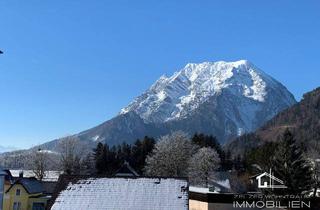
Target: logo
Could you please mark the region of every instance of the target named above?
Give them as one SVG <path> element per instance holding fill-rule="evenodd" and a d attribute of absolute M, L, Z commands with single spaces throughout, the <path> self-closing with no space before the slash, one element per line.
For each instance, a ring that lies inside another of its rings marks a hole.
<path fill-rule="evenodd" d="M 281 180 L 274 176 L 271 169 L 269 173 L 265 172 L 256 177 L 256 178 L 258 181 L 258 188 L 263 189 L 281 189 L 288 188 L 284 185 L 284 181 Z"/>
<path fill-rule="evenodd" d="M 275 194 L 269 192 L 271 191 L 268 190 L 267 194 L 264 194 L 264 192 L 253 192 L 245 194 L 235 194 L 233 202 L 233 208 L 258 209 L 304 209 L 311 208 L 311 204 L 310 197 L 306 195 Z M 258 188 L 262 189 L 276 189 L 280 189 L 287 188 L 282 180 L 274 176 L 271 169 L 270 169 L 269 173 L 265 172 L 259 175 L 257 175 L 251 178 L 253 182 L 255 178 L 258 182 Z"/>

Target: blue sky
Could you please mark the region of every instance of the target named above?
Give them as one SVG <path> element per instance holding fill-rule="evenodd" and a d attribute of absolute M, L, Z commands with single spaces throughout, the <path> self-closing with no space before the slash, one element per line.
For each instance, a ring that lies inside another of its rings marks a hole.
<path fill-rule="evenodd" d="M 171 74 L 189 62 L 247 59 L 281 82 L 299 99 L 306 92 L 320 85 L 320 5 L 319 1 L 265 0 L 182 1 L 166 0 L 158 1 L 148 0 L 144 1 L 70 0 L 45 1 L 41 0 L 18 1 L 14 0 L 1 0 L 0 5 L 0 47 L 5 53 L 0 58 L 0 145 L 13 145 L 20 148 L 26 148 L 52 139 L 81 131 L 94 126 L 112 117 L 136 96 L 146 89 L 162 74 Z"/>

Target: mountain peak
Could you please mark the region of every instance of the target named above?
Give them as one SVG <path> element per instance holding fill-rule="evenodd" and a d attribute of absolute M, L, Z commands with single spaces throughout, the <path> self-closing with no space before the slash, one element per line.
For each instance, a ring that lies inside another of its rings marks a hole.
<path fill-rule="evenodd" d="M 190 63 L 170 76 L 163 75 L 148 89 L 142 94 L 136 98 L 115 117 L 95 127 L 75 135 L 82 141 L 94 146 L 98 142 L 103 142 L 111 146 L 119 144 L 123 142 L 130 143 L 147 135 L 157 138 L 175 131 L 182 131 L 192 135 L 197 132 L 215 136 L 222 143 L 246 132 L 254 131 L 280 112 L 296 103 L 291 93 L 280 83 L 259 69 L 246 59 L 232 62 L 221 61 L 215 62 Z M 45 144 L 43 148 L 56 151 L 57 140 Z"/>
<path fill-rule="evenodd" d="M 232 64 L 236 66 L 243 65 L 251 65 L 250 61 L 243 59 L 244 60 L 240 60 L 232 62 L 230 63 L 234 63 Z"/>
<path fill-rule="evenodd" d="M 254 106 L 258 103 L 265 103 L 268 97 L 270 90 L 279 90 L 289 105 L 295 102 L 291 94 L 278 82 L 247 60 L 241 60 L 230 62 L 223 61 L 195 63 L 189 63 L 182 69 L 176 72 L 171 77 L 161 76 L 147 91 L 137 98 L 125 108 L 121 110 L 120 115 L 132 111 L 136 113 L 146 122 L 165 122 L 178 119 L 185 117 L 211 98 L 216 97 L 223 92 L 227 92 L 232 95 L 243 100 L 246 100 Z"/>

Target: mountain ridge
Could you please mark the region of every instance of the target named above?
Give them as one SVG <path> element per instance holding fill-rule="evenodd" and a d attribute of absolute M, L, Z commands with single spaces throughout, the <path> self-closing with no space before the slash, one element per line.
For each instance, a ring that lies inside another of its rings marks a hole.
<path fill-rule="evenodd" d="M 170 77 L 162 76 L 147 90 L 122 109 L 118 115 L 100 125 L 77 134 L 79 138 L 103 142 L 113 145 L 124 141 L 130 143 L 137 138 L 141 138 L 143 134 L 157 137 L 179 129 L 189 132 L 203 132 L 217 136 L 220 141 L 224 142 L 230 138 L 243 133 L 253 131 L 276 114 L 286 108 L 292 105 L 296 102 L 293 96 L 282 84 L 271 77 L 247 60 L 238 60 L 240 61 L 230 62 L 220 61 L 216 62 L 190 63 L 180 70 L 176 72 Z M 211 118 L 205 115 L 208 113 Z M 136 123 L 130 123 L 131 120 Z M 204 124 L 209 124 L 209 127 Z M 222 126 L 219 125 L 224 122 Z"/>
<path fill-rule="evenodd" d="M 308 152 L 308 154 L 317 153 L 320 149 L 320 110 L 320 87 L 304 94 L 300 102 L 297 103 L 281 112 L 253 133 L 245 135 L 234 140 L 225 146 L 235 155 L 243 155 L 245 151 L 261 146 L 267 142 L 278 141 L 281 137 L 286 129 L 289 129 L 294 134 L 296 139 Z"/>
<path fill-rule="evenodd" d="M 92 147 L 98 142 L 106 143 L 112 146 L 123 142 L 130 143 L 147 135 L 152 136 L 156 138 L 177 130 L 181 130 L 191 135 L 200 132 L 216 136 L 221 143 L 247 132 L 251 132 L 261 126 L 279 112 L 293 105 L 296 101 L 291 93 L 280 83 L 245 59 L 232 62 L 221 61 L 213 62 L 190 63 L 169 77 L 163 75 L 146 91 L 136 98 L 115 117 L 94 127 L 73 135 Z M 40 145 L 48 150 L 57 150 L 57 145 L 60 139 L 56 139 Z"/>
<path fill-rule="evenodd" d="M 265 101 L 266 91 L 266 82 L 270 85 L 274 86 L 277 82 L 261 70 L 256 67 L 250 62 L 246 60 L 238 60 L 240 61 L 230 62 L 220 61 L 216 62 L 190 63 L 180 70 L 176 72 L 170 77 L 162 76 L 146 91 L 127 106 L 121 110 L 120 114 L 132 111 L 136 112 L 147 122 L 163 122 L 182 117 L 186 115 L 185 109 L 192 110 L 196 108 L 209 97 L 220 92 L 224 89 L 234 85 L 240 85 L 244 96 L 260 102 Z M 163 116 L 156 118 L 154 115 L 160 116 L 156 111 L 161 112 Z M 293 96 L 286 96 L 290 98 Z"/>

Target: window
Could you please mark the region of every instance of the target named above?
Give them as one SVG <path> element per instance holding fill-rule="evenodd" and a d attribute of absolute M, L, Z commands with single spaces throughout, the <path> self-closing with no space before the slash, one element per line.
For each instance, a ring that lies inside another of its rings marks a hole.
<path fill-rule="evenodd" d="M 21 192 L 20 188 L 19 190 L 18 188 L 16 191 L 16 196 L 20 196 Z"/>
<path fill-rule="evenodd" d="M 32 210 L 45 210 L 45 204 L 44 203 L 34 202 L 32 208 Z"/>
<path fill-rule="evenodd" d="M 19 202 L 14 202 L 13 206 L 13 210 L 21 210 L 21 203 Z"/>

